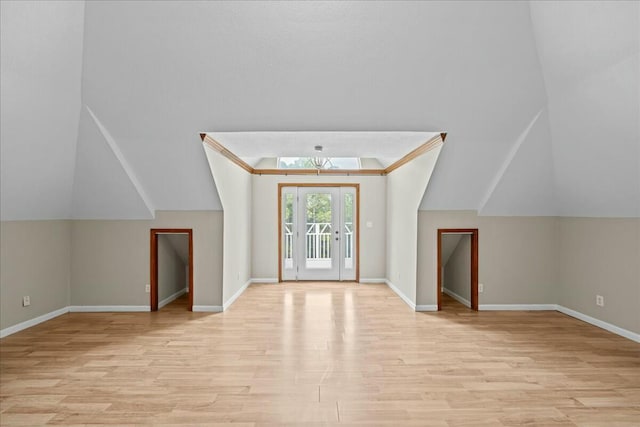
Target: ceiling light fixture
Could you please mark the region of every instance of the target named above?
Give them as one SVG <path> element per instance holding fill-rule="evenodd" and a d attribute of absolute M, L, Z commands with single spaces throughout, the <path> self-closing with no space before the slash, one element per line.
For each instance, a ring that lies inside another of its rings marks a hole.
<path fill-rule="evenodd" d="M 330 159 L 326 157 L 311 157 L 310 160 L 312 164 L 316 169 L 321 170 L 319 169 L 324 169 L 327 164 L 330 163 Z"/>
<path fill-rule="evenodd" d="M 321 157 L 317 156 L 319 157 L 312 157 L 311 156 L 310 161 L 313 167 L 314 167 L 318 170 L 318 174 L 320 169 L 322 169 L 326 168 L 327 164 L 331 165 L 330 159 L 327 157 Z M 314 150 L 320 154 L 323 150 L 323 146 L 321 145 L 316 145 L 315 147 L 314 145 Z"/>

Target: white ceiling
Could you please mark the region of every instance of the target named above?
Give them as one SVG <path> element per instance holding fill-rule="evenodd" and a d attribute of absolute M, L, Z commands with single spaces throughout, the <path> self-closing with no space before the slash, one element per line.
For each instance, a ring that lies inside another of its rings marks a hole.
<path fill-rule="evenodd" d="M 640 127 L 639 2 L 189 2 L 161 1 L 21 2 L 1 1 L 2 219 L 103 218 L 148 218 L 156 210 L 222 209 L 198 132 L 311 131 L 325 132 L 429 130 L 449 134 L 422 203 L 422 209 L 478 209 L 482 214 L 513 215 L 640 216 Z"/>
<path fill-rule="evenodd" d="M 377 159 L 383 167 L 386 167 L 439 134 L 439 132 L 353 132 L 211 132 L 207 134 L 246 162 L 254 166 L 263 158 L 286 157 L 311 157 L 319 155 L 314 146 L 319 145 L 323 147 L 320 155 L 326 157 L 361 157 Z"/>
<path fill-rule="evenodd" d="M 84 16 L 84 2 L 18 2 L 0 1 L 0 191 L 1 219 L 30 219 L 69 218 L 71 214 L 72 193 L 81 102 L 81 80 Z"/>
<path fill-rule="evenodd" d="M 531 12 L 535 39 L 539 54 L 548 97 L 547 107 L 549 136 L 544 139 L 552 161 L 558 214 L 569 216 L 640 216 L 640 2 L 531 2 Z"/>

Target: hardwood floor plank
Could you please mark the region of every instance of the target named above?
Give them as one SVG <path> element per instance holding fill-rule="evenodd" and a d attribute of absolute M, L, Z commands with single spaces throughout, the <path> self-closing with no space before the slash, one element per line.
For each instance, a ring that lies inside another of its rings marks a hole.
<path fill-rule="evenodd" d="M 291 283 L 250 286 L 226 313 L 195 313 L 186 311 L 186 296 L 154 313 L 69 313 L 0 340 L 0 425 L 135 425 L 146 424 L 192 426 L 400 426 L 640 426 L 640 345 L 556 312 L 473 312 L 444 295 L 442 313 L 413 313 L 386 286 L 333 283 Z"/>

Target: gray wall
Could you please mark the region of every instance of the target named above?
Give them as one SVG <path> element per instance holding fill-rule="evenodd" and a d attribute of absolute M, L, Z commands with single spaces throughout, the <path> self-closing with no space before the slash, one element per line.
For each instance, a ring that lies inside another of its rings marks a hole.
<path fill-rule="evenodd" d="M 450 257 L 453 253 L 459 242 L 463 234 L 444 234 L 442 240 L 441 252 L 442 258 L 442 265 L 446 265 Z"/>
<path fill-rule="evenodd" d="M 478 216 L 474 211 L 419 211 L 418 244 L 418 304 L 436 304 L 436 241 L 438 228 L 479 228 L 479 283 L 484 283 L 484 293 L 479 294 L 479 304 L 557 304 L 631 331 L 640 334 L 640 219 L 544 217 L 492 217 Z M 605 307 L 598 307 L 595 303 L 596 294 L 605 297 Z"/>
<path fill-rule="evenodd" d="M 549 217 L 479 217 L 473 211 L 418 211 L 418 259 L 417 304 L 436 304 L 436 228 L 479 228 L 479 282 L 485 284 L 485 292 L 479 295 L 479 304 L 557 304 L 640 334 L 640 219 L 565 218 Z M 222 211 L 190 211 L 185 212 L 158 212 L 155 221 L 9 221 L 0 223 L 0 329 L 5 328 L 70 305 L 149 305 L 149 295 L 143 289 L 149 281 L 149 228 L 194 228 L 194 305 L 222 305 Z M 25 308 L 20 304 L 23 295 L 31 296 L 32 306 Z M 596 307 L 595 294 L 604 295 L 605 307 Z"/>
<path fill-rule="evenodd" d="M 479 304 L 555 304 L 559 289 L 558 266 L 559 252 L 557 242 L 559 223 L 556 217 L 478 217 L 474 211 L 418 211 L 418 271 L 417 300 L 420 305 L 437 305 L 437 277 L 436 273 L 437 259 L 437 228 L 479 228 L 479 283 L 484 284 L 484 293 L 479 294 Z"/>
<path fill-rule="evenodd" d="M 73 221 L 72 228 L 71 295 L 71 305 L 126 305 L 149 306 L 149 294 L 145 292 L 145 285 L 150 282 L 149 271 L 150 258 L 149 245 L 151 228 L 193 228 L 194 286 L 194 305 L 222 305 L 222 236 L 223 216 L 221 211 L 157 211 L 155 220 L 83 220 Z"/>
<path fill-rule="evenodd" d="M 443 235 L 443 239 L 450 238 L 458 238 L 458 243 L 448 259 L 444 268 L 443 285 L 444 289 L 457 295 L 470 302 L 471 272 L 471 235 Z"/>
<path fill-rule="evenodd" d="M 561 287 L 558 300 L 559 304 L 571 309 L 640 334 L 640 219 L 568 218 L 561 218 L 558 242 L 560 249 L 560 279 Z M 605 302 L 604 308 L 595 305 L 596 295 L 603 295 Z"/>
<path fill-rule="evenodd" d="M 181 259 L 184 264 L 188 266 L 189 247 L 188 234 L 173 234 L 163 234 L 164 238 L 166 238 L 172 246 L 176 253 Z"/>
<path fill-rule="evenodd" d="M 174 246 L 172 239 L 179 240 L 177 243 L 183 243 L 179 241 L 186 241 L 188 246 L 188 235 L 183 234 L 177 235 L 161 235 L 158 236 L 158 296 L 159 302 L 185 289 L 189 284 L 185 282 L 187 265 Z"/>
<path fill-rule="evenodd" d="M 15 221 L 1 222 L 0 237 L 0 330 L 68 306 L 69 298 L 71 251 L 71 221 L 57 220 L 53 221 Z M 32 304 L 28 307 L 22 307 L 22 296 L 30 296 Z"/>

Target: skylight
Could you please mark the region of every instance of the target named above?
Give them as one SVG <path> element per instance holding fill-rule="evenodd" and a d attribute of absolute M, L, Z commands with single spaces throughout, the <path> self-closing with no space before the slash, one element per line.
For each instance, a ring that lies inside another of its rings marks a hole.
<path fill-rule="evenodd" d="M 283 169 L 361 169 L 360 159 L 356 157 L 278 157 L 278 168 Z"/>

